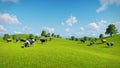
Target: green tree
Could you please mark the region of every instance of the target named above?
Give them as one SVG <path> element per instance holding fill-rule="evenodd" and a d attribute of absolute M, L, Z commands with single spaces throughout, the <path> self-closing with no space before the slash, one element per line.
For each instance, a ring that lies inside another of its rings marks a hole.
<path fill-rule="evenodd" d="M 40 38 L 38 36 L 35 36 L 35 41 L 36 41 Z"/>
<path fill-rule="evenodd" d="M 103 39 L 104 37 L 103 33 L 102 35 L 101 33 L 99 36 L 99 39 Z"/>
<path fill-rule="evenodd" d="M 50 33 L 49 33 L 45 36 L 50 37 Z"/>
<path fill-rule="evenodd" d="M 55 35 L 53 32 L 51 36 L 54 37 Z"/>
<path fill-rule="evenodd" d="M 75 40 L 75 37 L 73 36 L 71 36 L 71 40 Z"/>
<path fill-rule="evenodd" d="M 60 35 L 58 33 L 57 38 L 60 38 Z"/>
<path fill-rule="evenodd" d="M 33 39 L 34 37 L 33 33 L 32 35 L 31 33 L 29 36 L 29 39 Z"/>
<path fill-rule="evenodd" d="M 18 39 L 17 38 L 16 35 L 13 35 L 12 38 L 14 40 Z"/>
<path fill-rule="evenodd" d="M 10 38 L 9 34 L 4 34 L 3 39 L 4 40 L 8 40 L 6 39 Z"/>
<path fill-rule="evenodd" d="M 44 30 L 42 30 L 41 36 L 46 36 L 46 31 Z"/>
<path fill-rule="evenodd" d="M 110 24 L 110 26 L 109 24 L 107 29 L 106 27 L 106 31 L 105 34 L 109 34 L 111 36 L 114 34 L 118 33 L 118 30 L 117 30 L 115 25 L 114 24 Z"/>
<path fill-rule="evenodd" d="M 86 41 L 89 39 L 87 38 L 89 37 L 85 36 L 82 38 Z"/>

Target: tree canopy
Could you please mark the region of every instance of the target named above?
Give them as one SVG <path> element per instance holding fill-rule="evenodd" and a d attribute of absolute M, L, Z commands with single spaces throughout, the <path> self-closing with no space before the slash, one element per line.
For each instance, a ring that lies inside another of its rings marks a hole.
<path fill-rule="evenodd" d="M 111 36 L 114 34 L 118 33 L 118 30 L 117 30 L 115 25 L 114 24 L 110 24 L 110 26 L 109 24 L 107 29 L 106 27 L 106 31 L 105 34 L 109 34 Z"/>

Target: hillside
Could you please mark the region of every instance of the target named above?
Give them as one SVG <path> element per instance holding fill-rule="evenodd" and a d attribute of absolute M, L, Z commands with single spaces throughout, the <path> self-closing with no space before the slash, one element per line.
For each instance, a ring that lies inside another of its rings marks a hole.
<path fill-rule="evenodd" d="M 95 45 L 92 46 L 88 46 L 89 42 L 88 40 L 86 43 L 82 43 L 77 41 L 73 41 L 57 38 L 55 38 L 51 41 L 46 42 L 48 43 L 42 44 L 39 42 L 41 41 L 37 41 L 33 46 L 26 48 L 22 48 L 20 47 L 24 44 L 21 42 L 13 42 L 7 43 L 1 39 L 0 42 L 0 67 L 3 68 L 38 68 L 120 68 L 120 64 L 119 66 L 120 60 L 120 48 L 119 39 L 120 35 L 114 35 L 116 36 L 106 38 L 106 40 L 111 42 L 115 42 L 115 45 L 112 47 L 107 47 L 106 44 L 101 44 L 101 42 L 102 41 L 98 40 Z"/>

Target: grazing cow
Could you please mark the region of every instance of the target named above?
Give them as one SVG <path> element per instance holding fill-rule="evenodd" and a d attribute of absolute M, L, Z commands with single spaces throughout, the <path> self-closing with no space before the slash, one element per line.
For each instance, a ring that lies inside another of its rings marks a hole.
<path fill-rule="evenodd" d="M 35 40 L 33 39 L 28 41 L 30 42 L 30 46 L 31 45 L 35 43 Z"/>
<path fill-rule="evenodd" d="M 106 40 L 104 39 L 100 40 L 103 42 L 101 43 L 106 43 Z"/>
<path fill-rule="evenodd" d="M 107 44 L 106 42 L 107 46 L 111 46 L 111 43 L 108 42 Z"/>
<path fill-rule="evenodd" d="M 11 39 L 6 39 L 7 42 L 11 42 L 13 40 Z"/>
<path fill-rule="evenodd" d="M 22 38 L 19 40 L 22 42 L 26 42 L 26 40 Z"/>
<path fill-rule="evenodd" d="M 83 43 L 85 43 L 85 40 L 79 40 Z"/>
<path fill-rule="evenodd" d="M 40 40 L 42 44 L 48 41 L 46 40 L 48 39 L 40 39 Z"/>
<path fill-rule="evenodd" d="M 111 42 L 109 42 L 108 41 L 107 46 L 114 46 L 114 42 L 109 43 Z"/>
<path fill-rule="evenodd" d="M 111 42 L 111 46 L 114 46 L 114 42 Z"/>
<path fill-rule="evenodd" d="M 90 44 L 91 45 L 95 44 L 95 42 L 93 41 L 91 41 Z"/>
<path fill-rule="evenodd" d="M 24 44 L 23 48 L 28 47 L 29 47 L 30 43 L 27 39 L 26 42 Z"/>

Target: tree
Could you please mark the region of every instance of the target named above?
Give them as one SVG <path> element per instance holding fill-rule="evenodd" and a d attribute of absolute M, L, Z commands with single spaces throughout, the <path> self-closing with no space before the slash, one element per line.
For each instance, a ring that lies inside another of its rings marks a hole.
<path fill-rule="evenodd" d="M 14 40 L 18 39 L 17 38 L 16 35 L 13 35 L 12 38 Z"/>
<path fill-rule="evenodd" d="M 82 38 L 86 41 L 89 39 L 87 38 L 89 37 L 85 36 Z"/>
<path fill-rule="evenodd" d="M 60 35 L 58 33 L 57 38 L 60 38 Z"/>
<path fill-rule="evenodd" d="M 118 33 L 118 32 L 115 25 L 113 24 L 108 25 L 108 29 L 107 27 L 105 34 L 109 34 L 111 36 L 114 34 Z"/>
<path fill-rule="evenodd" d="M 35 36 L 35 41 L 36 41 L 40 38 L 38 36 Z"/>
<path fill-rule="evenodd" d="M 44 30 L 42 30 L 41 36 L 46 36 L 46 31 Z"/>
<path fill-rule="evenodd" d="M 50 37 L 50 33 L 49 32 L 46 36 L 46 37 Z"/>
<path fill-rule="evenodd" d="M 51 36 L 54 37 L 55 35 L 53 32 Z"/>
<path fill-rule="evenodd" d="M 32 35 L 31 33 L 29 36 L 29 39 L 33 39 L 34 37 L 33 33 Z"/>
<path fill-rule="evenodd" d="M 9 34 L 4 34 L 3 39 L 4 40 L 8 40 L 6 39 L 10 38 Z"/>
<path fill-rule="evenodd" d="M 71 36 L 71 40 L 75 40 L 75 37 L 73 36 Z"/>
<path fill-rule="evenodd" d="M 103 33 L 102 35 L 101 33 L 99 36 L 99 39 L 103 39 L 104 37 Z"/>

